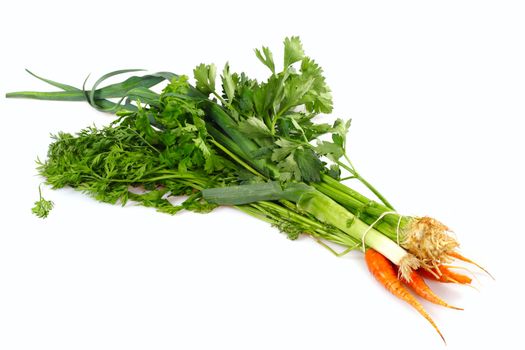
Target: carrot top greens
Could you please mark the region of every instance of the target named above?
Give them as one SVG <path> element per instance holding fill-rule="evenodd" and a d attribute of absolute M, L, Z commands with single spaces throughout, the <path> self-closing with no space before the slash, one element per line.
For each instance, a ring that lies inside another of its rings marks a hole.
<path fill-rule="evenodd" d="M 39 186 L 39 200 L 34 203 L 34 207 L 32 209 L 33 214 L 40 218 L 45 218 L 48 216 L 54 205 L 55 204 L 51 201 L 46 200 L 42 195 L 41 189 Z"/>

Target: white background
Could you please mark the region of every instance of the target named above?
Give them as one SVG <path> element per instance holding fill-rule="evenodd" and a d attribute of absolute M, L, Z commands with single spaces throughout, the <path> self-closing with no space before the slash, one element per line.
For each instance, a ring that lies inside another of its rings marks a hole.
<path fill-rule="evenodd" d="M 525 13 L 522 1 L 452 1 L 221 2 L 203 1 L 193 2 L 127 1 L 122 4 L 86 2 L 3 2 L 1 12 L 2 54 L 0 92 L 52 89 L 24 73 L 24 67 L 51 79 L 79 86 L 89 72 L 94 77 L 121 68 L 143 68 L 188 74 L 200 62 L 230 63 L 233 70 L 264 78 L 265 70 L 251 50 L 267 44 L 279 58 L 282 39 L 288 35 L 300 35 L 307 53 L 323 66 L 335 99 L 335 115 L 352 119 L 349 153 L 358 169 L 404 213 L 435 216 L 453 228 L 462 243 L 462 252 L 490 268 L 497 281 L 476 273 L 475 290 L 464 286 L 432 285 L 448 302 L 466 308 L 463 312 L 425 305 L 445 335 L 449 349 L 480 348 L 522 345 L 523 289 L 524 195 L 525 65 Z M 45 158 L 50 133 L 62 130 L 72 132 L 89 125 L 106 123 L 112 118 L 92 110 L 87 104 L 1 99 L 0 182 L 2 186 L 0 232 L 0 349 L 344 349 L 369 347 L 444 349 L 442 342 L 427 322 L 407 305 L 389 294 L 370 276 L 359 251 L 338 259 L 308 238 L 292 242 L 268 225 L 226 207 L 206 216 L 187 212 L 173 217 L 140 207 L 104 205 L 69 189 L 53 191 L 44 186 L 44 194 L 57 205 L 47 220 L 36 219 L 30 212 L 41 178 L 35 175 L 35 157 Z"/>

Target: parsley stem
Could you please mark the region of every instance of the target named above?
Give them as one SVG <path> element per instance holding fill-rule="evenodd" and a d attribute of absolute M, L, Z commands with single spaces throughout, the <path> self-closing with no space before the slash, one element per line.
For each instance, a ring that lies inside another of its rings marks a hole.
<path fill-rule="evenodd" d="M 270 128 L 272 136 L 273 135 L 275 135 L 275 126 L 277 122 L 277 121 L 283 114 L 284 113 L 290 109 L 292 107 L 285 106 L 285 107 L 280 109 L 278 113 L 271 118 L 271 123 Z M 308 140 L 307 141 L 308 143 Z"/>
<path fill-rule="evenodd" d="M 228 105 L 228 103 L 215 91 L 213 91 L 212 94 L 220 101 L 222 106 L 226 108 Z"/>
<path fill-rule="evenodd" d="M 358 174 L 357 173 L 356 179 L 357 179 L 361 182 L 381 200 L 387 207 L 393 210 L 395 210 L 392 204 L 390 204 L 386 198 L 371 184 L 365 179 Z"/>
<path fill-rule="evenodd" d="M 384 205 L 390 209 L 395 210 L 393 206 L 388 201 L 375 187 L 360 175 L 355 169 L 355 168 L 347 166 L 347 165 L 339 161 L 336 163 L 343 168 L 351 173 L 355 179 L 359 180 L 364 185 L 380 200 L 384 203 Z"/>
<path fill-rule="evenodd" d="M 327 240 L 342 246 L 345 252 L 352 250 L 359 246 L 360 242 L 343 232 L 333 227 L 329 227 L 325 224 L 298 212 L 295 206 L 291 207 L 286 207 L 278 203 L 267 201 L 258 201 L 260 202 L 243 205 L 234 206 L 238 209 L 278 227 L 283 228 L 287 225 L 291 224 L 295 227 L 304 228 L 302 233 L 310 235 L 315 238 L 318 243 L 323 239 Z M 339 257 L 345 254 L 337 253 L 330 248 L 330 250 Z"/>
<path fill-rule="evenodd" d="M 246 169 L 252 173 L 257 176 L 261 176 L 262 177 L 263 176 L 259 173 L 249 165 L 230 151 L 225 147 L 219 143 L 212 139 L 210 139 L 210 142 L 227 154 Z"/>

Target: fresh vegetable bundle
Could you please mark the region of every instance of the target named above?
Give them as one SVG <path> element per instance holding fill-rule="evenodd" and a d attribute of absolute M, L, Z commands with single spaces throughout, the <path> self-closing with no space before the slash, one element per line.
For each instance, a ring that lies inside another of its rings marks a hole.
<path fill-rule="evenodd" d="M 346 153 L 346 135 L 351 122 L 338 119 L 332 124 L 316 123 L 314 117 L 332 111 L 332 97 L 319 65 L 305 54 L 298 36 L 284 40 L 283 68 L 279 72 L 271 51 L 266 47 L 255 51 L 257 57 L 270 71 L 270 77 L 263 82 L 249 78 L 245 73 L 233 73 L 227 63 L 218 79 L 215 65 L 200 64 L 193 70 L 194 80 L 193 86 L 187 76 L 164 72 L 131 77 L 121 82 L 98 88 L 109 77 L 138 70 L 123 70 L 110 73 L 99 79 L 90 90 L 77 88 L 32 75 L 62 90 L 55 92 L 10 92 L 7 97 L 70 101 L 86 101 L 96 109 L 116 114 L 117 118 L 107 127 L 87 128 L 74 135 L 60 132 L 49 147 L 47 160 L 38 162 L 38 171 L 54 189 L 69 186 L 89 194 L 100 201 L 124 204 L 130 200 L 172 215 L 183 209 L 199 212 L 209 212 L 219 205 L 229 205 L 272 224 L 294 240 L 301 234 L 308 234 L 339 257 L 354 249 L 363 249 L 371 273 L 391 292 L 417 309 L 441 335 L 437 327 L 418 301 L 404 288 L 405 284 L 421 297 L 438 304 L 451 307 L 432 293 L 421 276 L 443 282 L 470 283 L 470 278 L 454 272 L 446 265 L 454 259 L 472 263 L 457 252 L 458 244 L 445 225 L 432 218 L 403 216 L 368 182 L 357 171 Z M 349 179 L 360 181 L 378 198 L 376 202 L 342 183 Z M 44 218 L 53 205 L 41 197 L 33 211 Z M 150 89 L 165 80 L 166 85 L 160 94 Z M 174 205 L 171 199 L 177 196 L 188 196 L 182 204 Z M 342 253 L 337 253 L 326 242 L 342 246 Z"/>

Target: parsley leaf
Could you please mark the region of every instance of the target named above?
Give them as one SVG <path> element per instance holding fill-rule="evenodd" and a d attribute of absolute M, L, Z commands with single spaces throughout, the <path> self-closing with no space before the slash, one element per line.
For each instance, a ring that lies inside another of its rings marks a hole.
<path fill-rule="evenodd" d="M 300 39 L 296 36 L 285 39 L 284 44 L 284 67 L 286 68 L 294 63 L 299 61 L 303 59 L 304 53 Z"/>
<path fill-rule="evenodd" d="M 294 151 L 294 159 L 300 172 L 300 179 L 301 179 L 307 182 L 316 182 L 320 181 L 320 177 L 323 169 L 323 163 L 319 159 L 315 153 L 310 149 L 299 148 Z"/>
<path fill-rule="evenodd" d="M 273 75 L 274 73 L 275 75 L 275 64 L 274 62 L 272 53 L 268 47 L 262 47 L 262 54 L 259 49 L 255 49 L 255 52 L 258 59 L 265 65 L 269 68 Z"/>
<path fill-rule="evenodd" d="M 249 117 L 239 123 L 239 130 L 243 133 L 250 137 L 254 138 L 265 137 L 271 137 L 272 135 L 270 130 L 262 120 L 255 117 Z"/>
<path fill-rule="evenodd" d="M 214 92 L 215 88 L 216 68 L 214 64 L 208 65 L 200 64 L 193 71 L 196 82 L 196 88 L 201 92 L 206 95 Z"/>
<path fill-rule="evenodd" d="M 226 62 L 222 75 L 222 82 L 224 91 L 228 100 L 229 104 L 231 104 L 234 99 L 235 95 L 235 85 L 233 81 L 232 75 L 230 72 L 229 64 L 227 63 Z"/>
<path fill-rule="evenodd" d="M 330 89 L 327 85 L 324 78 L 322 68 L 316 64 L 314 60 L 307 57 L 302 60 L 300 71 L 305 78 L 304 79 L 311 83 L 311 87 L 306 94 L 304 101 L 307 110 L 311 112 L 322 113 L 331 113 L 333 108 L 332 98 Z"/>

